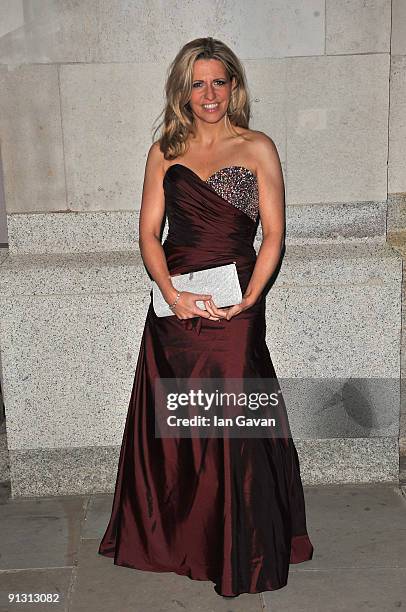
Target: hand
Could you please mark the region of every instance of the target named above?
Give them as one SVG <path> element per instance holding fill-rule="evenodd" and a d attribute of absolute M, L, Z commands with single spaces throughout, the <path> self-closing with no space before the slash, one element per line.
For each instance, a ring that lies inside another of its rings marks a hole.
<path fill-rule="evenodd" d="M 212 297 L 211 294 L 199 294 L 186 291 L 181 291 L 180 296 L 173 311 L 177 318 L 181 320 L 192 318 L 199 316 L 209 319 L 216 319 L 206 310 L 202 309 L 196 305 L 196 301 L 203 301 L 204 303 Z"/>
<path fill-rule="evenodd" d="M 246 310 L 252 306 L 256 301 L 256 299 L 254 299 L 248 295 L 243 297 L 241 303 L 225 308 L 217 308 L 212 299 L 205 301 L 205 305 L 207 309 L 213 317 L 217 317 L 229 320 L 234 316 L 241 312 Z"/>
<path fill-rule="evenodd" d="M 212 298 L 208 300 L 205 300 L 205 306 L 207 310 L 210 314 L 210 318 L 217 321 L 221 319 L 225 319 L 228 311 L 228 308 L 220 308 L 216 306 Z"/>

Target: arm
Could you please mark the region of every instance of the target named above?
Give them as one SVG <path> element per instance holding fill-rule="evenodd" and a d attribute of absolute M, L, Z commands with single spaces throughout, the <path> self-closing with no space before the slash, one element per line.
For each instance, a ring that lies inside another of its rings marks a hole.
<path fill-rule="evenodd" d="M 258 161 L 257 172 L 259 195 L 259 210 L 262 228 L 263 239 L 258 254 L 256 263 L 250 280 L 244 295 L 252 306 L 258 298 L 277 267 L 284 244 L 285 236 L 285 193 L 283 177 L 279 156 L 275 144 L 266 134 L 259 133 L 256 151 Z"/>
<path fill-rule="evenodd" d="M 164 298 L 168 304 L 173 304 L 178 294 L 172 283 L 167 265 L 165 254 L 160 239 L 160 231 L 165 210 L 165 199 L 163 187 L 164 167 L 163 156 L 156 141 L 150 148 L 147 158 L 143 188 L 139 224 L 139 245 L 142 258 L 145 265 L 152 278 L 157 284 Z M 206 300 L 210 298 L 211 294 L 197 294 L 190 292 L 182 291 L 177 303 L 175 313 L 178 319 L 192 318 L 198 316 L 206 318 L 213 318 L 209 313 L 196 305 L 197 300 Z"/>
<path fill-rule="evenodd" d="M 160 239 L 160 231 L 165 209 L 164 195 L 162 182 L 164 177 L 163 156 L 157 141 L 151 145 L 148 153 L 145 171 L 139 222 L 139 245 L 142 258 L 145 265 L 151 276 L 158 285 L 165 300 L 170 304 L 174 302 L 177 292 L 171 282 L 164 251 Z"/>
<path fill-rule="evenodd" d="M 227 309 L 218 308 L 210 301 L 205 304 L 210 313 L 215 316 L 220 316 L 228 320 L 238 313 L 251 307 L 257 300 L 277 267 L 284 244 L 285 224 L 285 194 L 283 176 L 279 157 L 276 147 L 271 138 L 261 132 L 257 132 L 256 137 L 252 144 L 252 157 L 258 160 L 256 169 L 259 194 L 259 212 L 261 221 L 263 238 L 252 274 L 241 302 Z"/>

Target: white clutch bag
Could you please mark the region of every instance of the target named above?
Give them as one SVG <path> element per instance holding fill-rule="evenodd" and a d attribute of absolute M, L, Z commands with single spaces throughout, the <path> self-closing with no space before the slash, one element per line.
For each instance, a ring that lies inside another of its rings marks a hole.
<path fill-rule="evenodd" d="M 242 293 L 235 262 L 233 263 L 212 268 L 183 274 L 171 277 L 173 286 L 179 291 L 187 291 L 195 293 L 207 294 L 211 294 L 214 302 L 218 307 L 225 307 L 240 303 L 242 300 Z M 170 316 L 175 314 L 170 308 L 168 304 L 163 297 L 158 285 L 153 280 L 152 290 L 153 296 L 153 306 L 155 313 L 158 317 Z M 205 309 L 204 301 L 196 301 L 198 307 Z"/>

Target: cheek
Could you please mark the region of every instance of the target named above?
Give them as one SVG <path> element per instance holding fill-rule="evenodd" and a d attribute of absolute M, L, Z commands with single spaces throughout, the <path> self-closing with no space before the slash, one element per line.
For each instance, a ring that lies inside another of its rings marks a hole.
<path fill-rule="evenodd" d="M 202 91 L 198 89 L 192 89 L 191 96 L 191 102 L 192 104 L 197 102 L 201 99 L 202 93 Z"/>
<path fill-rule="evenodd" d="M 223 87 L 218 89 L 217 89 L 216 93 L 217 97 L 217 99 L 222 101 L 228 99 L 230 96 L 230 92 L 227 88 Z"/>

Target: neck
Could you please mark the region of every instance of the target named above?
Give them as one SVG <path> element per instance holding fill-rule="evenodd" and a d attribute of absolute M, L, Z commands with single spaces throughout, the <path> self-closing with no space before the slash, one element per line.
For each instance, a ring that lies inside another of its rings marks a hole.
<path fill-rule="evenodd" d="M 214 124 L 210 124 L 199 119 L 195 119 L 195 128 L 194 133 L 190 136 L 194 143 L 204 147 L 209 148 L 226 139 L 231 134 L 226 115 L 224 115 L 224 119 Z"/>

